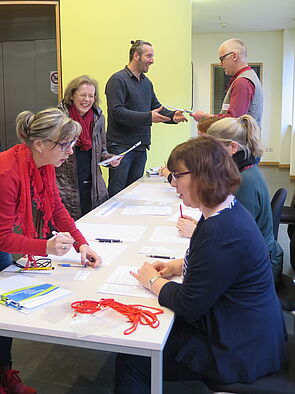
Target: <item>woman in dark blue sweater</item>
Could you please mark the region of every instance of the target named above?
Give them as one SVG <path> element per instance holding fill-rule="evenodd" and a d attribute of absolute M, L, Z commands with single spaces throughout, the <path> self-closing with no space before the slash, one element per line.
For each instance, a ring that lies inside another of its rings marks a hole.
<path fill-rule="evenodd" d="M 238 188 L 240 181 L 239 171 L 221 143 L 210 136 L 200 136 L 177 146 L 172 152 L 168 161 L 168 167 L 172 174 L 172 184 L 176 189 L 185 205 L 200 209 L 203 214 L 192 236 L 189 248 L 184 259 L 179 259 L 168 263 L 156 262 L 152 264 L 146 263 L 133 275 L 144 286 L 159 296 L 159 303 L 175 312 L 176 319 L 164 350 L 164 379 L 171 380 L 199 379 L 206 378 L 219 382 L 231 383 L 236 382 L 250 382 L 271 372 L 279 370 L 286 357 L 285 352 L 286 333 L 280 306 L 275 292 L 268 252 L 262 235 L 250 213 L 236 200 L 232 193 Z M 150 392 L 150 358 L 125 355 L 119 355 L 117 359 L 116 382 L 116 393 L 141 394 Z M 183 284 L 168 280 L 171 275 L 183 275 Z"/>

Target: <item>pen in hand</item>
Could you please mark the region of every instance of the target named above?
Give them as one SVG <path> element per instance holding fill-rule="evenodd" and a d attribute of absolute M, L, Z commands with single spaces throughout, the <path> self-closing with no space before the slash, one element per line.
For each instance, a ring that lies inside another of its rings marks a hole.
<path fill-rule="evenodd" d="M 53 230 L 52 233 L 54 236 L 61 236 L 59 237 L 69 238 L 67 236 L 59 232 Z M 76 240 L 75 242 L 74 240 L 73 244 L 77 244 Z"/>
<path fill-rule="evenodd" d="M 98 238 L 96 238 L 94 239 L 100 242 L 111 243 L 122 243 L 122 240 L 116 239 L 99 238 Z"/>
<path fill-rule="evenodd" d="M 180 203 L 180 217 L 183 218 L 183 215 L 182 206 Z"/>

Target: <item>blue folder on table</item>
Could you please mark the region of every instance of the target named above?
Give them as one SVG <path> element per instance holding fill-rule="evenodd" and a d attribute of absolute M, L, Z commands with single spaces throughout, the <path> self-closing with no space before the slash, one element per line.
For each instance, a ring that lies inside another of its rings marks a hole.
<path fill-rule="evenodd" d="M 24 277 L 17 276 L 13 276 L 0 280 L 0 304 L 1 304 L 24 313 L 29 313 L 49 303 L 57 300 L 72 293 L 68 290 L 49 283 L 43 283 L 32 278 Z"/>

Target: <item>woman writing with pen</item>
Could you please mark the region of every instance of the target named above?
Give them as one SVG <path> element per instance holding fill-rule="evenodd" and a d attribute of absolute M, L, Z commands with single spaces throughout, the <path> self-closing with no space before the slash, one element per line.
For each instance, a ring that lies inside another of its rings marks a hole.
<path fill-rule="evenodd" d="M 169 308 L 174 312 L 176 317 L 163 352 L 164 380 L 190 380 L 209 379 L 221 383 L 250 382 L 259 377 L 280 369 L 286 358 L 285 342 L 286 334 L 281 308 L 275 292 L 268 252 L 263 237 L 252 216 L 233 195 L 240 183 L 240 175 L 237 167 L 221 142 L 210 136 L 204 135 L 178 145 L 171 153 L 167 165 L 172 175 L 172 183 L 186 206 L 201 209 L 202 215 L 194 232 L 184 259 L 177 259 L 167 263 L 158 261 L 152 264 L 145 262 L 141 268 L 131 274 L 145 287 L 158 296 L 159 304 Z M 150 394 L 151 365 L 149 357 L 117 354 L 115 394 Z M 169 280 L 174 275 L 183 275 L 183 282 L 179 283 Z"/>
<path fill-rule="evenodd" d="M 90 248 L 61 201 L 55 178 L 55 167 L 59 167 L 73 153 L 73 149 L 81 130 L 81 126 L 76 122 L 70 119 L 58 109 L 52 108 L 34 114 L 28 111 L 24 111 L 17 116 L 16 123 L 17 136 L 23 142 L 0 154 L 0 250 L 3 252 L 0 257 L 4 256 L 0 263 L 0 270 L 4 269 L 11 262 L 7 257 L 11 253 L 17 253 L 30 256 L 36 255 L 43 256 L 50 254 L 61 256 L 67 253 L 74 243 L 75 248 L 81 255 L 81 263 L 95 267 L 101 264 L 101 258 Z M 0 381 L 2 378 L 2 386 L 12 394 L 22 393 L 27 394 L 35 393 L 34 389 L 24 385 L 19 379 L 15 371 L 11 369 L 11 338 L 0 337 Z M 56 228 L 60 233 L 48 239 L 52 228 Z"/>

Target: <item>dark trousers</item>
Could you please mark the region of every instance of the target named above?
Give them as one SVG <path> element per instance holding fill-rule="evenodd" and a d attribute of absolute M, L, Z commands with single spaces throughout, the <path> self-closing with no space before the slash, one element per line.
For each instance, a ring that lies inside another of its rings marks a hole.
<path fill-rule="evenodd" d="M 141 177 L 143 176 L 146 162 L 147 156 L 146 150 L 142 151 L 137 151 L 133 150 L 126 154 L 121 161 L 120 165 L 115 168 L 109 167 L 109 172 L 108 189 L 109 197 L 111 197 L 118 193 Z M 108 148 L 109 153 L 118 154 L 123 152 L 128 149 L 128 147 L 113 143 L 109 143 Z"/>
<path fill-rule="evenodd" d="M 0 336 L 0 368 L 5 367 L 10 364 L 11 360 L 11 354 L 12 338 Z M 8 266 L 12 263 L 12 258 L 10 254 L 5 252 L 0 251 L 0 271 L 7 267 Z"/>
<path fill-rule="evenodd" d="M 151 390 L 151 362 L 149 357 L 122 354 L 118 354 L 116 360 L 116 369 L 115 394 L 150 394 Z M 183 324 L 176 321 L 171 331 L 163 352 L 163 374 L 164 380 L 171 381 L 200 380 L 200 376 L 188 368 L 185 364 L 176 361 L 177 354 L 188 339 L 187 334 L 183 334 Z"/>

